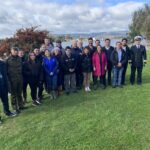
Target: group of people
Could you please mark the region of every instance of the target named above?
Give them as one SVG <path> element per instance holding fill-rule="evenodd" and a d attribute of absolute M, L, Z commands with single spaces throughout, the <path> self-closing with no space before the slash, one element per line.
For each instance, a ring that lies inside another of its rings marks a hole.
<path fill-rule="evenodd" d="M 141 37 L 138 36 L 134 38 L 135 44 L 130 48 L 129 48 L 127 39 L 123 37 L 122 41 L 117 42 L 115 47 L 111 46 L 111 39 L 105 39 L 103 48 L 101 45 L 100 40 L 96 40 L 94 45 L 93 37 L 88 39 L 88 45 L 84 47 L 82 40 L 73 40 L 71 46 L 68 46 L 64 49 L 61 44 L 61 40 L 57 40 L 55 46 L 48 38 L 44 39 L 44 43 L 42 44 L 40 48 L 35 48 L 32 52 L 27 53 L 23 50 L 16 47 L 12 47 L 10 52 L 10 56 L 5 60 L 0 55 L 0 97 L 2 101 L 5 115 L 14 117 L 22 111 L 22 110 L 26 109 L 25 105 L 27 102 L 27 98 L 28 92 L 27 88 L 29 84 L 31 95 L 32 101 L 32 105 L 35 106 L 41 105 L 43 97 L 43 89 L 50 95 L 51 99 L 57 99 L 58 95 L 59 97 L 62 90 L 68 95 L 72 93 L 76 93 L 84 87 L 85 92 L 91 92 L 91 78 L 93 82 L 93 89 L 96 90 L 100 86 L 104 90 L 107 86 L 111 86 L 114 88 L 118 87 L 121 88 L 125 85 L 126 73 L 127 68 L 129 63 L 131 66 L 131 70 L 130 81 L 131 85 L 135 85 L 135 74 L 137 69 L 137 84 L 140 85 L 142 84 L 142 72 L 143 66 L 146 62 L 147 59 L 145 46 L 141 45 Z M 9 109 L 8 96 L 8 92 L 12 93 L 11 94 L 11 104 L 13 108 L 14 112 L 12 113 Z"/>

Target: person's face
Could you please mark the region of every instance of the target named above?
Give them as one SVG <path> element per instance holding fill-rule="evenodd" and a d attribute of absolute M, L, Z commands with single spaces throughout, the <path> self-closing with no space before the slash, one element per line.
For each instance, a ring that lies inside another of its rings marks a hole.
<path fill-rule="evenodd" d="M 34 53 L 36 56 L 39 55 L 40 51 L 39 49 L 34 49 Z"/>
<path fill-rule="evenodd" d="M 59 50 L 55 50 L 54 52 L 55 56 L 58 56 L 59 54 Z"/>
<path fill-rule="evenodd" d="M 23 51 L 19 51 L 18 54 L 18 55 L 21 59 L 24 55 L 24 52 Z"/>
<path fill-rule="evenodd" d="M 78 41 L 77 45 L 79 46 L 77 47 L 83 47 L 83 42 L 82 41 Z"/>
<path fill-rule="evenodd" d="M 61 47 L 61 43 L 56 43 L 56 47 Z"/>
<path fill-rule="evenodd" d="M 11 49 L 11 55 L 13 56 L 17 56 L 18 55 L 18 51 L 13 49 Z"/>
<path fill-rule="evenodd" d="M 44 41 L 45 45 L 49 45 L 50 41 L 49 39 L 44 39 Z"/>
<path fill-rule="evenodd" d="M 77 46 L 77 41 L 75 39 L 72 43 L 72 47 L 76 48 Z"/>
<path fill-rule="evenodd" d="M 89 40 L 89 46 L 93 46 L 93 40 Z"/>
<path fill-rule="evenodd" d="M 33 62 L 35 59 L 35 54 L 33 53 L 30 54 L 30 58 Z"/>
<path fill-rule="evenodd" d="M 96 41 L 96 47 L 100 45 L 100 41 Z"/>
<path fill-rule="evenodd" d="M 66 50 L 66 55 L 70 55 L 71 54 L 71 50 L 69 49 Z"/>
<path fill-rule="evenodd" d="M 125 40 L 123 40 L 122 43 L 123 46 L 126 46 L 127 45 L 127 41 Z"/>
<path fill-rule="evenodd" d="M 140 45 L 141 44 L 141 40 L 137 40 L 135 41 L 136 45 Z"/>
<path fill-rule="evenodd" d="M 105 41 L 105 46 L 108 47 L 110 46 L 110 41 L 108 40 Z"/>
<path fill-rule="evenodd" d="M 45 45 L 42 45 L 40 49 L 43 51 L 47 48 L 46 47 Z"/>
<path fill-rule="evenodd" d="M 97 48 L 98 53 L 100 53 L 102 49 L 99 45 Z"/>
<path fill-rule="evenodd" d="M 86 49 L 84 49 L 84 53 L 87 54 L 89 53 L 89 51 L 86 47 Z"/>
<path fill-rule="evenodd" d="M 116 46 L 117 49 L 121 49 L 122 48 L 122 44 L 121 43 L 117 43 Z"/>
<path fill-rule="evenodd" d="M 45 52 L 45 56 L 48 57 L 50 56 L 50 53 L 47 49 Z"/>

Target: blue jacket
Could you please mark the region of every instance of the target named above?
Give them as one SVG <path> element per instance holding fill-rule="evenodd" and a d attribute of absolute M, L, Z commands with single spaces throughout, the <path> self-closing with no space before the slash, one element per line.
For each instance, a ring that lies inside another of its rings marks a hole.
<path fill-rule="evenodd" d="M 46 57 L 44 57 L 43 61 L 43 65 L 45 73 L 45 74 L 50 76 L 57 75 L 58 63 L 56 58 L 55 57 L 51 57 L 50 59 Z M 52 75 L 49 74 L 53 73 L 52 74 Z"/>

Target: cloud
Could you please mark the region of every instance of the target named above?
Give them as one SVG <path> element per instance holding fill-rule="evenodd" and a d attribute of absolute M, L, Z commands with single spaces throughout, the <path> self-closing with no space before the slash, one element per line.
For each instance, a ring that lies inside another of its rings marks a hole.
<path fill-rule="evenodd" d="M 17 28 L 26 27 L 37 25 L 41 25 L 41 29 L 46 29 L 55 33 L 62 33 L 85 32 L 95 32 L 108 31 L 127 30 L 130 22 L 132 13 L 137 9 L 143 6 L 143 3 L 137 2 L 131 2 L 133 1 L 127 2 L 119 3 L 115 5 L 106 7 L 106 2 L 103 0 L 96 0 L 94 5 L 91 0 L 84 1 L 86 0 L 77 0 L 71 4 L 64 4 L 53 2 L 49 2 L 47 1 L 43 2 L 40 0 L 32 0 L 34 1 L 24 0 L 20 1 L 20 0 L 6 0 L 1 2 L 0 9 L 0 38 L 12 36 L 15 32 Z"/>

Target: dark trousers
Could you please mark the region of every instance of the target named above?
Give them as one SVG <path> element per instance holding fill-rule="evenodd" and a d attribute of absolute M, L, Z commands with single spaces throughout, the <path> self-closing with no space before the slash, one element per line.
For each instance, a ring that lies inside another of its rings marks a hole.
<path fill-rule="evenodd" d="M 46 77 L 46 82 L 48 93 L 50 93 L 52 91 L 56 91 L 58 86 L 57 85 L 57 78 L 58 80 L 57 75 L 49 76 L 48 74 Z"/>
<path fill-rule="evenodd" d="M 37 90 L 39 91 L 37 91 L 38 95 L 37 93 L 38 97 L 38 98 L 42 99 L 43 93 L 44 87 L 43 89 L 44 82 L 43 81 L 39 81 L 38 84 Z"/>
<path fill-rule="evenodd" d="M 31 97 L 34 102 L 37 98 L 37 83 L 38 81 L 31 80 L 30 82 L 29 80 L 29 85 L 31 92 Z"/>
<path fill-rule="evenodd" d="M 44 83 L 41 81 L 36 81 L 39 83 L 36 83 L 37 89 L 37 91 L 38 95 L 37 93 L 38 97 L 38 98 L 42 98 L 43 88 L 44 90 L 43 85 Z M 23 94 L 24 102 L 26 102 L 27 98 L 27 87 L 29 83 L 29 80 L 24 79 L 23 84 Z M 30 83 L 30 90 L 31 88 L 31 87 L 33 87 L 33 84 L 31 80 Z M 31 89 L 35 89 L 33 88 Z"/>
<path fill-rule="evenodd" d="M 13 80 L 10 82 L 11 92 L 11 103 L 14 110 L 18 110 L 18 109 L 23 107 L 24 103 L 23 105 L 22 92 L 22 79 L 16 79 L 18 80 Z"/>
<path fill-rule="evenodd" d="M 65 90 L 67 92 L 75 92 L 76 90 L 76 82 L 75 73 L 71 74 L 67 74 L 64 76 L 64 80 Z"/>
<path fill-rule="evenodd" d="M 142 73 L 143 67 L 141 66 L 142 67 L 137 67 L 132 65 L 131 68 L 131 74 L 130 79 L 130 83 L 133 84 L 135 83 L 135 75 L 137 69 L 137 83 L 140 84 L 142 83 Z"/>
<path fill-rule="evenodd" d="M 4 89 L 6 88 L 0 88 L 0 96 L 3 106 L 3 110 L 5 114 L 9 114 L 10 112 L 9 107 L 9 103 L 8 100 L 9 102 L 8 98 L 8 94 L 7 90 Z"/>
<path fill-rule="evenodd" d="M 112 70 L 112 65 L 110 64 L 109 63 L 107 67 L 108 71 L 107 69 L 107 75 L 108 85 L 111 85 L 112 81 L 112 76 L 111 78 Z"/>
<path fill-rule="evenodd" d="M 98 76 L 93 76 L 94 85 L 97 85 L 98 79 L 99 77 L 100 81 L 99 79 L 100 84 L 104 84 L 102 85 L 106 86 L 106 75 L 102 75 L 104 76 L 96 77 Z"/>
<path fill-rule="evenodd" d="M 29 83 L 29 81 L 25 79 L 23 81 L 23 94 L 24 102 L 26 102 L 27 98 L 27 87 Z"/>
<path fill-rule="evenodd" d="M 124 66 L 124 69 L 122 75 L 122 85 L 125 84 L 126 71 L 127 71 L 128 64 L 127 62 Z"/>
<path fill-rule="evenodd" d="M 80 89 L 81 87 L 82 89 L 83 83 L 83 79 L 84 81 L 83 77 L 83 73 L 80 71 L 81 72 L 76 72 L 76 87 Z"/>

